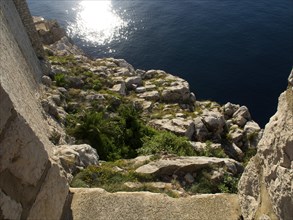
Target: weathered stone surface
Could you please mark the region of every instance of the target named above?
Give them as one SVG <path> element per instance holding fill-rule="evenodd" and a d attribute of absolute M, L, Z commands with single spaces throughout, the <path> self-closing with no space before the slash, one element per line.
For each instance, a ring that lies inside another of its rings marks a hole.
<path fill-rule="evenodd" d="M 249 111 L 247 107 L 245 106 L 241 106 L 233 115 L 233 119 L 237 125 L 238 124 L 241 128 L 242 127 L 246 124 L 247 121 L 251 120 L 251 116 Z"/>
<path fill-rule="evenodd" d="M 198 117 L 194 119 L 195 131 L 194 135 L 194 139 L 198 141 L 202 141 L 201 142 L 206 140 L 209 134 L 209 133 L 205 125 L 201 119 L 202 118 Z"/>
<path fill-rule="evenodd" d="M 142 86 L 142 78 L 139 76 L 132 76 L 134 77 L 130 77 L 125 80 L 126 85 L 127 89 L 134 89 L 135 87 Z"/>
<path fill-rule="evenodd" d="M 2 217 L 5 219 L 14 219 L 16 220 L 21 218 L 22 208 L 21 204 L 13 200 L 8 196 L 0 189 L 0 213 L 2 213 Z"/>
<path fill-rule="evenodd" d="M 83 55 L 83 51 L 76 46 L 72 44 L 67 36 L 64 36 L 58 41 L 52 44 L 45 47 L 45 49 L 47 49 L 51 50 L 53 54 L 61 56 L 68 55 Z"/>
<path fill-rule="evenodd" d="M 27 219 L 33 220 L 41 218 L 45 220 L 46 219 L 50 220 L 53 219 L 59 219 L 62 214 L 64 202 L 67 196 L 68 192 L 68 186 L 66 178 L 60 178 L 60 172 L 59 168 L 56 164 L 52 164 L 52 165 L 47 174 L 46 178 L 30 211 L 29 215 Z"/>
<path fill-rule="evenodd" d="M 202 117 L 204 118 L 202 120 L 206 126 L 208 130 L 214 133 L 214 134 L 218 134 L 222 132 L 223 130 L 224 124 L 225 126 L 225 120 L 221 113 L 215 112 L 210 112 L 206 115 Z"/>
<path fill-rule="evenodd" d="M 124 82 L 122 82 L 122 83 L 114 85 L 111 90 L 118 93 L 123 96 L 127 95 L 126 94 L 126 86 Z"/>
<path fill-rule="evenodd" d="M 238 185 L 240 202 L 244 219 L 259 219 L 261 216 L 266 215 L 273 219 L 278 219 L 287 220 L 292 219 L 293 209 L 292 193 L 293 165 L 293 112 L 293 91 L 289 89 L 280 95 L 277 113 L 271 118 L 269 123 L 265 127 L 264 135 L 258 145 L 258 151 L 256 155 L 249 163 L 244 172 Z"/>
<path fill-rule="evenodd" d="M 63 37 L 66 36 L 66 33 L 64 29 L 60 27 L 56 20 L 44 20 L 44 18 L 40 17 L 33 17 L 36 29 L 37 30 L 43 44 L 52 44 L 59 40 Z"/>
<path fill-rule="evenodd" d="M 169 102 L 181 102 L 188 101 L 190 97 L 190 95 L 189 86 L 187 82 L 185 83 L 181 83 L 175 86 L 165 87 L 163 91 L 162 92 L 162 101 Z"/>
<path fill-rule="evenodd" d="M 6 121 L 1 121 L 0 150 L 0 177 L 1 191 L 6 194 L 4 206 L 9 205 L 9 219 L 19 218 L 26 219 L 36 198 L 40 206 L 42 202 L 38 198 L 43 197 L 42 189 L 49 177 L 48 171 L 52 155 L 52 145 L 48 138 L 50 130 L 45 121 L 38 99 L 40 96 L 39 84 L 42 74 L 38 59 L 35 52 L 32 47 L 33 42 L 29 41 L 26 30 L 22 25 L 27 21 L 21 21 L 18 13 L 13 4 L 23 1 L 0 1 L 0 44 L 1 58 L 0 67 L 1 71 L 0 78 L 0 90 L 1 94 L 0 105 L 0 109 L 6 109 L 3 116 L 1 111 L 1 117 Z M 68 191 L 68 186 L 57 168 L 51 186 L 45 190 L 48 197 L 44 201 L 45 205 L 41 205 L 36 216 L 46 218 L 52 218 L 59 219 L 61 215 L 61 211 Z M 4 211 L 1 204 L 1 218 L 8 216 L 7 207 Z M 18 204 L 12 202 L 13 200 L 20 204 L 22 209 L 20 209 Z M 5 129 L 2 131 L 2 124 L 5 124 Z M 9 203 L 7 197 L 12 198 Z M 8 104 L 6 108 L 1 107 Z M 57 192 L 61 193 L 56 196 Z M 18 10 L 22 11 L 20 7 Z"/>
<path fill-rule="evenodd" d="M 42 83 L 47 86 L 50 87 L 52 85 L 52 81 L 50 77 L 46 76 L 42 76 Z"/>
<path fill-rule="evenodd" d="M 148 91 L 150 92 L 145 92 L 137 96 L 141 98 L 142 98 L 146 100 L 154 101 L 158 101 L 160 98 L 159 92 L 157 91 Z"/>
<path fill-rule="evenodd" d="M 85 168 L 90 165 L 97 165 L 99 157 L 96 150 L 89 145 L 85 144 L 80 144 L 82 145 L 63 145 L 57 146 L 55 150 L 54 149 L 54 154 L 59 158 L 62 165 L 65 171 L 70 174 L 74 174 L 78 169 Z"/>
<path fill-rule="evenodd" d="M 194 149 L 198 152 L 202 152 L 202 153 L 206 151 L 208 147 L 209 148 L 211 148 L 208 150 L 217 150 L 222 149 L 221 144 L 216 144 L 214 143 L 208 144 L 204 142 L 196 142 L 190 141 L 191 144 Z"/>
<path fill-rule="evenodd" d="M 244 128 L 244 132 L 248 135 L 250 135 L 258 133 L 261 129 L 260 127 L 256 122 L 252 121 L 248 121 L 245 125 Z"/>
<path fill-rule="evenodd" d="M 240 141 L 243 139 L 244 133 L 242 129 L 237 128 L 234 130 L 230 130 L 229 135 L 228 133 L 229 137 L 229 141 L 230 140 L 237 145 L 239 142 Z"/>
<path fill-rule="evenodd" d="M 198 195 L 185 198 L 179 198 L 175 199 L 162 194 L 145 192 L 128 192 L 108 193 L 101 189 L 77 189 L 70 189 L 73 194 L 72 203 L 70 209 L 72 210 L 67 209 L 69 215 L 71 211 L 72 219 L 97 219 L 97 218 L 105 220 L 119 219 L 128 220 L 155 220 L 159 219 L 163 220 L 176 219 L 189 220 L 187 219 L 200 220 L 224 220 L 222 219 L 236 220 L 240 217 L 240 211 L 236 195 L 228 194 L 204 195 Z"/>
<path fill-rule="evenodd" d="M 151 119 L 150 124 L 161 129 L 164 129 L 172 132 L 179 135 L 188 137 L 191 140 L 194 133 L 194 123 L 192 120 L 188 120 L 181 118 L 175 118 L 173 119 L 162 119 L 152 120 Z"/>
<path fill-rule="evenodd" d="M 234 113 L 238 110 L 240 106 L 235 104 L 233 104 L 229 102 L 225 104 L 223 108 L 223 111 L 226 118 L 231 118 Z"/>
<path fill-rule="evenodd" d="M 149 174 L 162 175 L 171 175 L 177 172 L 192 173 L 195 171 L 204 167 L 214 166 L 219 165 L 223 166 L 227 166 L 227 169 L 233 173 L 241 172 L 242 165 L 236 161 L 232 159 L 225 158 L 205 157 L 174 157 L 176 158 L 162 159 L 155 161 L 151 162 L 136 169 L 137 173 Z"/>
<path fill-rule="evenodd" d="M 48 154 L 45 150 L 42 142 L 38 138 L 32 129 L 28 125 L 26 121 L 20 116 L 15 115 L 16 118 L 11 122 L 10 127 L 6 130 L 4 135 L 1 141 L 0 156 L 0 173 L 6 169 L 8 169 L 15 176 L 22 180 L 22 183 L 28 184 L 35 185 L 40 178 L 43 172 L 44 172 L 45 166 L 48 160 Z M 36 146 L 40 147 L 36 151 Z"/>

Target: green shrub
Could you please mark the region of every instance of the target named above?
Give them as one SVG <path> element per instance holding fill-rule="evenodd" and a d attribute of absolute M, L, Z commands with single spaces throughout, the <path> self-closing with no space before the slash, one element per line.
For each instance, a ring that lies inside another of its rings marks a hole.
<path fill-rule="evenodd" d="M 218 186 L 219 191 L 223 193 L 237 193 L 238 191 L 238 187 L 239 178 L 241 177 L 235 177 L 228 173 L 225 173 L 221 182 Z"/>
<path fill-rule="evenodd" d="M 64 74 L 62 73 L 57 73 L 54 77 L 55 82 L 56 80 L 56 85 L 59 87 L 66 87 L 68 83 Z"/>
<path fill-rule="evenodd" d="M 81 142 L 89 143 L 92 147 L 96 148 L 101 159 L 106 160 L 116 160 L 122 158 L 132 158 L 138 155 L 137 154 L 136 150 L 143 145 L 142 139 L 147 135 L 152 135 L 152 130 L 145 126 L 139 118 L 139 115 L 134 108 L 130 105 L 121 104 L 116 111 L 116 114 L 110 117 L 103 112 L 95 112 L 87 111 L 81 114 L 70 115 L 68 116 L 66 125 L 68 134 L 73 136 Z"/>
<path fill-rule="evenodd" d="M 163 152 L 171 154 L 175 154 L 181 156 L 194 156 L 197 154 L 194 150 L 186 137 L 180 137 L 170 132 L 164 131 L 158 131 L 152 136 L 145 136 L 143 140 L 144 142 L 142 148 L 138 149 L 138 153 L 141 154 L 147 155 L 154 154 L 158 154 Z"/>

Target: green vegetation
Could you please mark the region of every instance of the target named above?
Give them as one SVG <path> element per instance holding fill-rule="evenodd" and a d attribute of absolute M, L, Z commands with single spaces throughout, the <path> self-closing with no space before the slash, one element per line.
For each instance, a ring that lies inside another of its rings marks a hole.
<path fill-rule="evenodd" d="M 156 154 L 164 153 L 173 154 L 181 156 L 195 156 L 196 154 L 195 150 L 194 150 L 186 137 L 180 137 L 170 132 L 164 131 L 157 131 L 155 135 L 151 136 L 152 137 L 148 136 L 144 137 L 144 141 L 142 148 L 138 149 L 138 152 L 145 155 Z"/>
<path fill-rule="evenodd" d="M 67 87 L 68 83 L 64 74 L 62 73 L 57 73 L 54 77 L 55 82 L 56 80 L 56 85 L 59 87 Z"/>
<path fill-rule="evenodd" d="M 102 188 L 109 192 L 126 191 L 148 191 L 158 193 L 164 193 L 172 197 L 179 197 L 178 193 L 174 191 L 183 188 L 187 194 L 210 193 L 237 193 L 237 186 L 239 177 L 226 173 L 217 179 L 213 180 L 211 179 L 213 168 L 205 168 L 197 171 L 197 175 L 193 184 L 189 184 L 183 183 L 184 178 L 180 176 L 178 180 L 173 179 L 169 181 L 169 184 L 162 188 L 155 187 L 152 183 L 162 181 L 163 177 L 158 177 L 148 174 L 140 174 L 135 172 L 136 167 L 132 162 L 125 160 L 118 160 L 114 162 L 105 162 L 98 166 L 90 166 L 76 175 L 71 183 L 71 187 L 97 187 Z M 130 183 L 134 186 L 131 187 L 125 183 Z"/>
<path fill-rule="evenodd" d="M 210 141 L 206 141 L 206 146 L 205 151 L 199 153 L 199 156 L 213 157 L 224 158 L 228 157 L 225 153 L 223 149 L 221 148 L 212 148 L 212 142 Z"/>

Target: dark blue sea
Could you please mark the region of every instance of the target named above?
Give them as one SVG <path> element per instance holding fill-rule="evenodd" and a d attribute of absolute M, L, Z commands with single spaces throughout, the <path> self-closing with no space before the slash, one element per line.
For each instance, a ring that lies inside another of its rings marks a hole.
<path fill-rule="evenodd" d="M 278 95 L 286 89 L 287 79 L 293 64 L 293 0 L 164 0 L 124 1 L 120 0 L 94 1 L 50 1 L 28 0 L 29 6 L 33 15 L 43 16 L 48 19 L 56 19 L 63 26 L 78 45 L 89 55 L 93 57 L 107 57 L 124 58 L 136 68 L 145 69 L 161 69 L 188 80 L 198 99 L 210 99 L 223 104 L 229 101 L 247 106 L 250 110 L 254 119 L 263 126 L 276 111 Z"/>

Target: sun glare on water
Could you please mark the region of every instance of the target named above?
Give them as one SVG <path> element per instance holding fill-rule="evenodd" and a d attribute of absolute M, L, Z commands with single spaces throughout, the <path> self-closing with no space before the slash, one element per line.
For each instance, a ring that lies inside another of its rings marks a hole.
<path fill-rule="evenodd" d="M 113 9 L 111 0 L 100 0 L 98 1 L 81 1 L 78 6 L 79 7 L 72 9 L 76 11 L 76 18 L 75 22 L 69 25 L 69 31 L 73 37 L 77 37 L 87 42 L 99 45 L 103 45 L 109 43 L 115 39 L 123 38 L 120 33 L 122 28 L 126 27 L 128 23 L 121 18 Z"/>

